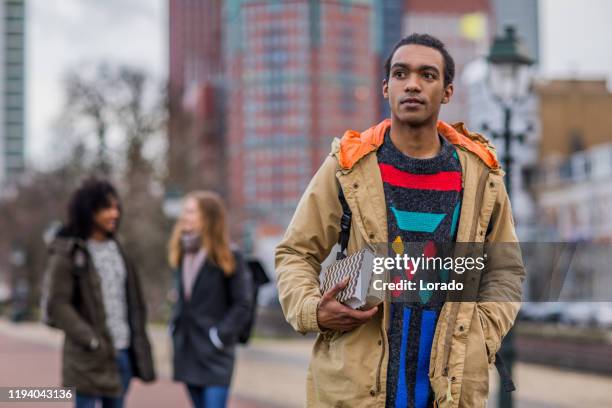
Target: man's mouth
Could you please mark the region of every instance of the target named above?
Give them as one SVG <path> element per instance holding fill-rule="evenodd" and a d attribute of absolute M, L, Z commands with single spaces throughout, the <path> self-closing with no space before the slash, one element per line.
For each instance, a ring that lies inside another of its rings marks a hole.
<path fill-rule="evenodd" d="M 424 101 L 422 98 L 414 97 L 405 97 L 401 99 L 400 100 L 400 105 L 405 106 L 409 106 L 409 107 L 413 106 L 417 106 L 424 105 Z"/>

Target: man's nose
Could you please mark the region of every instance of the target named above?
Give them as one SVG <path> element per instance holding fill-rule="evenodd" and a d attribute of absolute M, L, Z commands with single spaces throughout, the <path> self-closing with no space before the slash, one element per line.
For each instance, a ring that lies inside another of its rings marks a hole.
<path fill-rule="evenodd" d="M 411 93 L 418 92 L 417 93 L 421 91 L 421 88 L 418 79 L 418 75 L 414 74 L 411 74 L 407 77 L 404 88 L 405 92 L 407 92 Z"/>

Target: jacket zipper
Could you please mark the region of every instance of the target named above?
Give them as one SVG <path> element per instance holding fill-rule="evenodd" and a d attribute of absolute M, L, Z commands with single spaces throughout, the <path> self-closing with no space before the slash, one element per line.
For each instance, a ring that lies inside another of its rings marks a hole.
<path fill-rule="evenodd" d="M 448 378 L 449 373 L 449 369 L 448 365 L 450 357 L 450 345 L 460 303 L 454 303 L 450 313 L 445 340 L 443 362 L 444 369 L 443 370 L 443 376 L 447 377 L 448 381 L 447 395 L 447 399 L 449 402 L 453 401 L 451 390 L 452 379 Z M 469 240 L 470 245 L 472 245 L 476 237 L 477 225 L 478 220 L 482 207 L 482 197 L 484 194 L 484 190 L 486 186 L 486 181 L 490 172 L 488 168 L 487 168 L 480 177 L 476 197 L 481 199 L 478 202 L 478 207 L 475 209 L 473 217 Z"/>

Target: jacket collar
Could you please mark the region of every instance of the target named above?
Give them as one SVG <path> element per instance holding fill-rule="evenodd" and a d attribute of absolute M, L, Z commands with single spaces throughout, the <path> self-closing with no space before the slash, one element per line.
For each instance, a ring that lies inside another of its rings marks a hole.
<path fill-rule="evenodd" d="M 350 170 L 361 159 L 369 153 L 378 149 L 383 142 L 385 133 L 391 125 L 391 119 L 386 119 L 361 133 L 353 130 L 347 130 L 340 141 L 336 154 L 341 168 L 345 170 Z M 463 150 L 469 151 L 475 155 L 488 167 L 492 170 L 499 170 L 500 166 L 496 156 L 495 149 L 483 135 L 469 131 L 462 122 L 450 125 L 440 120 L 437 125 L 437 131 L 451 143 Z"/>
<path fill-rule="evenodd" d="M 331 154 L 338 160 L 337 178 L 353 214 L 354 224 L 360 229 L 364 239 L 372 243 L 387 242 L 387 218 L 384 191 L 376 156 L 370 153 L 377 150 L 384 140 L 384 135 L 390 124 L 388 119 L 362 133 L 348 131 L 342 139 L 335 139 Z M 475 220 L 479 215 L 478 204 L 483 196 L 482 187 L 488 179 L 500 185 L 504 172 L 500 167 L 495 156 L 494 149 L 483 136 L 469 132 L 462 123 L 451 126 L 442 122 L 438 123 L 438 131 L 448 140 L 455 145 L 462 168 L 462 179 L 463 197 L 457 232 L 457 242 L 470 242 L 474 237 Z M 490 202 L 482 204 L 491 207 Z"/>

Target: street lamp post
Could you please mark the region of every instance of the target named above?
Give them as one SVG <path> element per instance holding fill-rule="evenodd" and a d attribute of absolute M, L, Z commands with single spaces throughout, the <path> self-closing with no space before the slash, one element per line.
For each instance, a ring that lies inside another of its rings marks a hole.
<path fill-rule="evenodd" d="M 493 137 L 503 139 L 504 147 L 503 163 L 506 174 L 505 183 L 508 195 L 511 199 L 512 187 L 512 175 L 513 159 L 511 153 L 511 146 L 515 138 L 521 142 L 525 137 L 521 134 L 513 134 L 511 127 L 513 108 L 518 102 L 528 96 L 530 84 L 530 72 L 529 67 L 534 62 L 529 56 L 523 44 L 516 36 L 514 27 L 508 25 L 503 36 L 495 38 L 487 58 L 489 63 L 489 84 L 492 94 L 503 110 L 503 130 L 500 134 L 496 132 L 492 132 Z M 512 366 L 514 362 L 515 352 L 513 342 L 512 329 L 505 338 L 502 344 L 500 354 L 508 366 L 508 371 L 512 376 Z M 513 408 L 512 394 L 503 390 L 502 384 L 499 385 L 499 408 Z"/>

